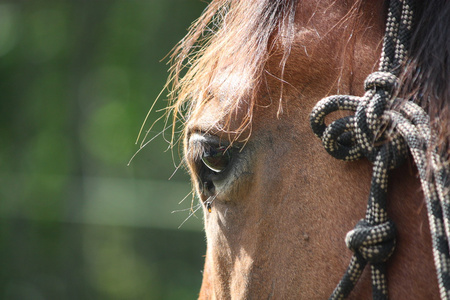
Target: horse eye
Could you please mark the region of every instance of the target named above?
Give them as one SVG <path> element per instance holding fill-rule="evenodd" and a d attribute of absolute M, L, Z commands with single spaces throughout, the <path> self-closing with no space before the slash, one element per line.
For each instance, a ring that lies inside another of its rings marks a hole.
<path fill-rule="evenodd" d="M 225 170 L 225 169 L 228 165 L 231 159 L 231 156 L 230 151 L 227 151 L 227 147 L 220 147 L 216 148 L 211 146 L 209 149 L 204 152 L 202 157 L 201 159 L 205 166 L 211 170 L 217 173 L 219 173 Z"/>

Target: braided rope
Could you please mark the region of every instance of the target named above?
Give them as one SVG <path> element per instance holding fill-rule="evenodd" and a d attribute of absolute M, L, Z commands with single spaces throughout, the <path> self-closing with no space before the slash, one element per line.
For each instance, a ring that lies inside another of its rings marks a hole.
<path fill-rule="evenodd" d="M 395 247 L 395 226 L 388 218 L 386 210 L 388 175 L 388 171 L 400 165 L 407 155 L 409 148 L 418 169 L 427 205 L 433 251 L 441 298 L 450 300 L 450 256 L 449 252 L 450 220 L 450 167 L 448 163 L 444 163 L 437 150 L 433 151 L 431 160 L 427 160 L 427 150 L 435 139 L 430 128 L 429 117 L 422 108 L 411 102 L 396 98 L 395 93 L 402 64 L 407 56 L 407 50 L 411 36 L 413 20 L 413 0 L 391 0 L 387 18 L 383 48 L 378 72 L 370 74 L 365 81 L 365 93 L 363 97 L 344 95 L 336 95 L 325 98 L 317 103 L 310 115 L 311 126 L 315 134 L 321 139 L 326 150 L 336 158 L 347 161 L 355 160 L 365 156 L 373 163 L 372 181 L 365 218 L 358 223 L 355 228 L 348 233 L 345 240 L 347 246 L 354 254 L 344 275 L 329 299 L 344 299 L 350 294 L 366 265 L 370 264 L 372 280 L 372 299 L 388 299 L 388 295 L 385 262 L 393 252 Z M 324 122 L 325 116 L 337 110 L 349 110 L 355 112 L 355 116 L 350 116 L 339 119 L 326 126 Z M 397 109 L 393 111 L 394 103 Z"/>

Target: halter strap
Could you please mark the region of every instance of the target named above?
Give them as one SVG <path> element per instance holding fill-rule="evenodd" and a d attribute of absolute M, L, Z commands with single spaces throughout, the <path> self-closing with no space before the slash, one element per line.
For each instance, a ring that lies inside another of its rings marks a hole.
<path fill-rule="evenodd" d="M 409 149 L 417 166 L 426 200 L 432 240 L 433 252 L 441 298 L 450 300 L 450 261 L 449 246 L 450 226 L 450 196 L 448 190 L 450 183 L 450 165 L 445 162 L 436 149 L 431 150 L 431 159 L 427 159 L 427 151 L 436 138 L 430 128 L 429 117 L 422 108 L 410 101 L 404 101 L 395 96 L 401 67 L 406 59 L 412 33 L 414 0 L 390 0 L 382 52 L 378 71 L 369 75 L 365 82 L 365 93 L 363 97 L 344 95 L 336 95 L 325 98 L 317 103 L 310 115 L 310 123 L 315 134 L 322 139 L 323 144 L 328 153 L 336 158 L 347 161 L 355 160 L 365 156 L 373 163 L 372 181 L 365 218 L 358 222 L 355 228 L 346 234 L 345 243 L 354 253 L 345 274 L 329 299 L 344 299 L 350 294 L 368 262 L 371 269 L 373 299 L 388 299 L 388 295 L 385 263 L 395 249 L 395 226 L 388 218 L 386 209 L 388 177 L 388 171 L 400 165 L 407 156 Z M 324 122 L 325 116 L 337 110 L 347 110 L 354 111 L 355 115 L 339 119 L 326 126 Z"/>

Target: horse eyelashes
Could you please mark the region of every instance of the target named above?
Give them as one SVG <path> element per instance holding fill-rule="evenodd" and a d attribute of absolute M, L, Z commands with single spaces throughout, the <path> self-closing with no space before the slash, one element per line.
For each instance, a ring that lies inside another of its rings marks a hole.
<path fill-rule="evenodd" d="M 222 173 L 230 163 L 232 155 L 235 147 L 226 144 L 222 144 L 220 138 L 212 135 L 194 132 L 189 139 L 189 143 L 188 156 L 192 162 L 196 163 L 199 168 L 198 172 L 206 171 L 210 174 L 215 174 Z"/>

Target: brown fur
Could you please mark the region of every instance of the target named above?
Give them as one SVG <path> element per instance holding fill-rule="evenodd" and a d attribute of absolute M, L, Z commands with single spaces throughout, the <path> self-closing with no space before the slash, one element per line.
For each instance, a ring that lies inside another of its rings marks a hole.
<path fill-rule="evenodd" d="M 323 299 L 329 296 L 346 268 L 351 254 L 343 242 L 344 236 L 364 214 L 372 167 L 365 161 L 347 163 L 336 160 L 327 154 L 309 128 L 308 114 L 320 98 L 337 92 L 362 94 L 363 81 L 376 65 L 379 57 L 385 17 L 384 3 L 373 1 L 213 1 L 174 54 L 175 64 L 173 76 L 176 86 L 171 95 L 179 100 L 173 105 L 177 114 L 187 102 L 185 138 L 186 159 L 201 201 L 206 201 L 209 197 L 200 187 L 202 183 L 199 175 L 201 148 L 190 140 L 193 135 L 206 133 L 241 146 L 237 161 L 226 177 L 216 181 L 211 213 L 205 212 L 205 228 L 207 239 L 207 249 L 200 299 Z M 423 199 L 414 167 L 409 163 L 393 172 L 389 194 L 389 212 L 399 231 L 397 249 L 388 266 L 389 293 L 392 299 L 434 299 L 438 297 L 429 231 Z M 366 271 L 351 296 L 353 300 L 370 298 L 369 275 Z M 194 45 L 203 47 L 188 62 L 191 66 L 180 82 L 175 81 Z M 215 24 L 218 31 L 199 42 L 201 34 L 210 24 Z M 444 130 L 440 134 L 447 139 L 449 132 Z M 448 102 L 440 105 L 448 110 Z"/>

